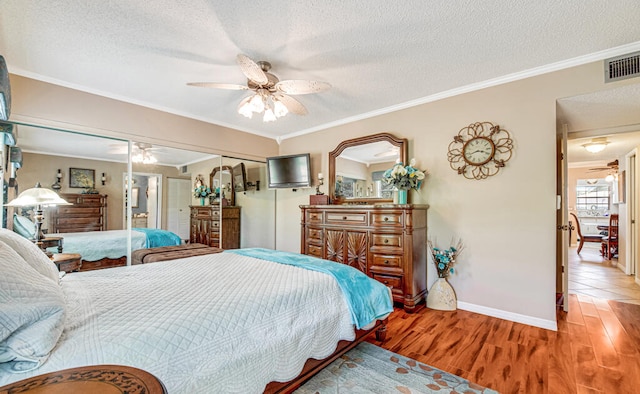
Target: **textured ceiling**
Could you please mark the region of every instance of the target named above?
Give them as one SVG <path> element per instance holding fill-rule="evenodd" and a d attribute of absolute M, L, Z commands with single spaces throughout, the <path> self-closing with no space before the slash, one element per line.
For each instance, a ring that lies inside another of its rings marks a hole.
<path fill-rule="evenodd" d="M 543 0 L 529 3 L 506 0 L 428 2 L 423 0 L 396 2 L 386 0 L 256 1 L 155 0 L 151 1 L 112 0 L 108 1 L 65 0 L 0 0 L 0 53 L 6 58 L 10 72 L 270 137 L 285 138 L 415 104 L 471 85 L 624 46 L 634 46 L 640 39 L 640 10 L 637 0 L 586 1 L 580 0 Z M 243 84 L 247 82 L 234 61 L 238 53 L 273 63 L 272 72 L 281 79 L 311 79 L 332 83 L 331 91 L 297 97 L 309 110 L 308 116 L 289 115 L 272 123 L 263 123 L 260 118 L 248 119 L 236 113 L 236 106 L 248 92 L 207 89 L 187 86 L 188 81 L 210 81 Z"/>

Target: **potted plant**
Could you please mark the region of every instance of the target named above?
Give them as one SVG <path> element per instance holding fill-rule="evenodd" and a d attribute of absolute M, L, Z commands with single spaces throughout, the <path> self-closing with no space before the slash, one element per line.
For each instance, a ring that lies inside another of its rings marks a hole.
<path fill-rule="evenodd" d="M 434 242 L 428 239 L 427 244 L 429 249 L 438 273 L 438 278 L 429 290 L 426 302 L 428 308 L 440 310 L 455 310 L 457 306 L 457 301 L 455 293 L 453 289 L 447 280 L 448 276 L 455 272 L 454 265 L 457 257 L 463 249 L 463 245 L 460 239 L 454 246 L 451 246 L 447 249 L 441 249 L 434 245 Z"/>
<path fill-rule="evenodd" d="M 420 170 L 415 167 L 416 163 L 415 158 L 412 158 L 409 165 L 404 166 L 402 162 L 397 162 L 392 168 L 385 171 L 382 178 L 384 182 L 393 186 L 398 190 L 398 204 L 407 204 L 407 193 L 409 189 L 418 190 L 420 187 L 427 174 L 426 170 Z"/>

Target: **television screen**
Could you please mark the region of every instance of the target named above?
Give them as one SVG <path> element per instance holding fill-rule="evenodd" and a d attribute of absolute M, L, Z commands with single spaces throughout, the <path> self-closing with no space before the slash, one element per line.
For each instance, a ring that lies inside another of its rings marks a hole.
<path fill-rule="evenodd" d="M 310 153 L 275 157 L 267 158 L 267 171 L 269 188 L 299 188 L 311 186 L 310 157 Z"/>
<path fill-rule="evenodd" d="M 234 192 L 242 192 L 247 190 L 246 179 L 246 172 L 244 163 L 240 163 L 232 168 L 232 173 L 234 184 Z"/>

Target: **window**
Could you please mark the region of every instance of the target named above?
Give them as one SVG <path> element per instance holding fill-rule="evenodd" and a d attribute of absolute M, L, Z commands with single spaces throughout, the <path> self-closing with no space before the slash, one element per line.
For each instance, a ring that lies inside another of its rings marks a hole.
<path fill-rule="evenodd" d="M 610 211 L 610 201 L 611 189 L 610 184 L 603 179 L 590 179 L 588 180 L 578 180 L 576 188 L 576 211 L 578 212 L 578 216 L 603 216 Z"/>

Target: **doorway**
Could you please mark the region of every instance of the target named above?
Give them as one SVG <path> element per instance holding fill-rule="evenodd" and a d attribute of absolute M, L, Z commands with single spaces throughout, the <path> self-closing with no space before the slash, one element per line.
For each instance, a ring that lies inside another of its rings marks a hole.
<path fill-rule="evenodd" d="M 126 172 L 123 176 L 123 180 L 125 187 L 123 187 L 123 201 L 125 201 L 123 208 L 123 222 L 124 228 L 127 228 L 129 218 L 127 214 L 127 205 L 131 203 L 131 224 L 133 228 L 151 228 L 162 229 L 162 193 L 163 189 L 162 180 L 162 174 L 132 172 L 132 182 L 131 193 L 128 192 Z"/>

